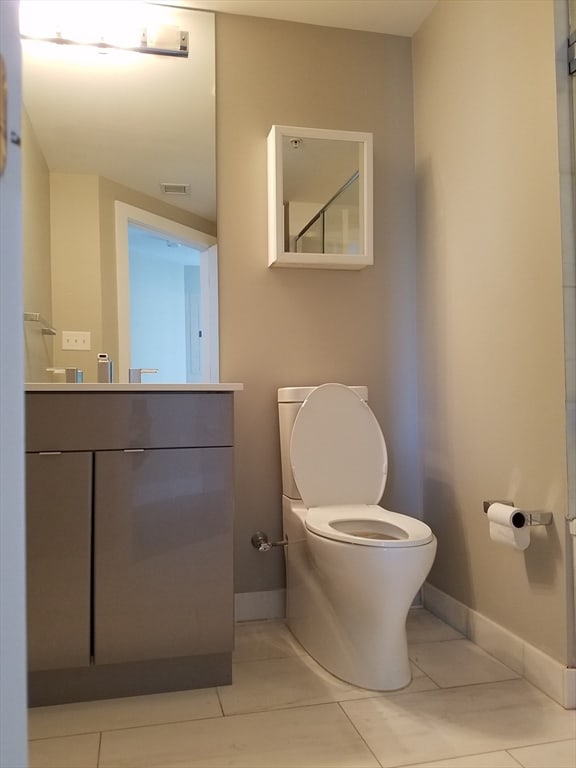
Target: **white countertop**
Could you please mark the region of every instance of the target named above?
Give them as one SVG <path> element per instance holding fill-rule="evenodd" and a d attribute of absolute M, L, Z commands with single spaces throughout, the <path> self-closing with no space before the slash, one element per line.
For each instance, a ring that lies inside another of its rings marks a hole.
<path fill-rule="evenodd" d="M 240 383 L 203 383 L 185 384 L 113 383 L 58 383 L 25 383 L 25 392 L 222 392 L 241 391 L 245 387 Z"/>

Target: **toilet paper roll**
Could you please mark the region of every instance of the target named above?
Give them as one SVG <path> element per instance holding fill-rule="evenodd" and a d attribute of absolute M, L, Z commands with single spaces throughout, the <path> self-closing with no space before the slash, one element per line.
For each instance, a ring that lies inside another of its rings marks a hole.
<path fill-rule="evenodd" d="M 530 529 L 527 523 L 525 514 L 520 510 L 512 506 L 500 503 L 494 503 L 489 506 L 487 513 L 490 531 L 490 538 L 494 541 L 504 544 L 518 550 L 524 550 L 530 545 Z"/>

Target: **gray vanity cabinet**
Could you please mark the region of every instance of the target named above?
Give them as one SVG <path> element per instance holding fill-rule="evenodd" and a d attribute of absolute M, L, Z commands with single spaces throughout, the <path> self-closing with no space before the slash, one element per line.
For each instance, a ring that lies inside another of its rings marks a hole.
<path fill-rule="evenodd" d="M 230 449 L 214 447 L 203 449 L 180 449 L 98 452 L 95 457 L 95 496 L 94 623 L 94 656 L 96 665 L 229 651 L 233 644 L 231 616 L 233 612 L 231 540 L 232 530 L 228 516 L 221 513 L 231 508 L 232 465 Z"/>
<path fill-rule="evenodd" d="M 32 706 L 227 684 L 231 681 L 231 656 L 233 645 L 233 604 L 232 393 L 71 391 L 54 393 L 26 393 L 29 668 L 29 699 Z"/>
<path fill-rule="evenodd" d="M 27 613 L 29 666 L 31 670 L 58 669 L 66 666 L 87 667 L 90 663 L 91 645 L 90 630 L 91 590 L 92 457 L 90 453 L 71 452 L 67 453 L 28 454 L 26 459 L 27 521 Z"/>

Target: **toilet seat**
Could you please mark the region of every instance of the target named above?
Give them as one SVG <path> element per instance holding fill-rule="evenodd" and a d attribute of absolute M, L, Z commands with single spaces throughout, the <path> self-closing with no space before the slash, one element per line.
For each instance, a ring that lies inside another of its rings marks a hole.
<path fill-rule="evenodd" d="M 306 528 L 313 533 L 326 538 L 350 544 L 391 548 L 400 548 L 421 546 L 433 541 L 433 533 L 427 524 L 420 520 L 387 510 L 377 505 L 355 505 L 337 505 L 309 508 L 306 515 L 305 524 Z"/>
<path fill-rule="evenodd" d="M 420 520 L 384 509 L 377 504 L 384 490 L 387 474 L 387 453 L 383 434 L 373 413 L 365 401 L 349 388 L 340 384 L 326 384 L 313 389 L 304 401 L 296 417 L 292 431 L 290 453 L 293 473 L 303 502 L 307 509 L 305 525 L 309 531 L 325 538 L 352 544 L 388 548 L 396 548 L 421 546 L 433 540 L 432 530 Z"/>
<path fill-rule="evenodd" d="M 300 408 L 293 425 L 290 446 L 290 459 L 295 480 L 302 499 L 307 508 L 349 504 L 358 505 L 375 505 L 380 499 L 384 490 L 387 474 L 387 452 L 383 435 L 376 418 L 366 402 L 351 389 L 341 384 L 324 384 L 312 390 Z"/>

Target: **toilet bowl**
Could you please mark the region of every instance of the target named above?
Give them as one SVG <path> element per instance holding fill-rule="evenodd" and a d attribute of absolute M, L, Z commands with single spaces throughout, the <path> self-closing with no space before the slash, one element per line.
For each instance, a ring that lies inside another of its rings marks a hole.
<path fill-rule="evenodd" d="M 358 686 L 378 690 L 394 690 L 408 685 L 411 679 L 405 627 L 408 609 L 432 566 L 436 550 L 436 538 L 423 521 L 379 507 L 387 476 L 387 455 L 385 441 L 376 419 L 366 401 L 366 388 L 329 384 L 319 386 L 278 389 L 283 487 L 283 521 L 286 546 L 287 592 L 287 622 L 295 636 L 319 663 L 339 678 Z"/>

